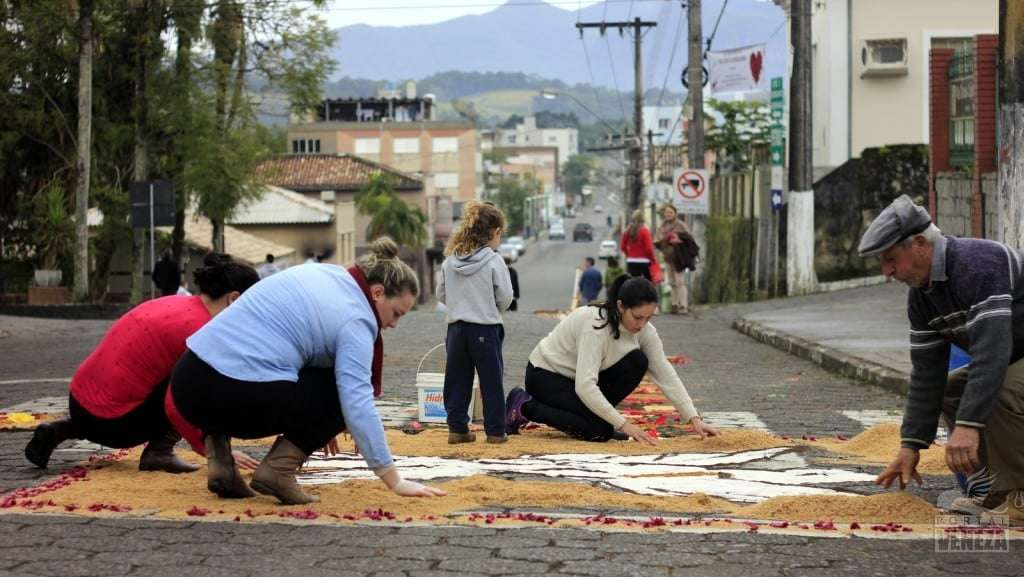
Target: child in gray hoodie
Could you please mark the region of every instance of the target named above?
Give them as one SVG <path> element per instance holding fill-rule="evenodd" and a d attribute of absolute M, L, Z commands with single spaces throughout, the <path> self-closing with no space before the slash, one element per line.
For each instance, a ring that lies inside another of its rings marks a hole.
<path fill-rule="evenodd" d="M 446 366 L 444 386 L 444 397 L 450 444 L 473 442 L 476 436 L 468 429 L 470 420 L 468 409 L 471 400 L 474 372 L 479 375 L 487 443 L 506 443 L 502 346 L 504 335 L 501 311 L 507 310 L 513 299 L 513 291 L 507 265 L 496 251 L 505 225 L 505 217 L 501 210 L 489 202 L 472 201 L 466 204 L 461 225 L 450 238 L 445 251 L 446 258 L 442 265 L 442 274 L 436 292 L 438 300 L 447 306 Z"/>

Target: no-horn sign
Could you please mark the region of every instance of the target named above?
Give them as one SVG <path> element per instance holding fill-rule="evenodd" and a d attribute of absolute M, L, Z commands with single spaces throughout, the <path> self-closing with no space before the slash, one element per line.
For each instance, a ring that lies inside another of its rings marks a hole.
<path fill-rule="evenodd" d="M 678 208 L 678 212 L 686 214 L 709 214 L 708 198 L 709 194 L 709 176 L 707 170 L 697 169 L 677 169 L 674 174 L 674 184 L 677 195 L 675 201 Z"/>

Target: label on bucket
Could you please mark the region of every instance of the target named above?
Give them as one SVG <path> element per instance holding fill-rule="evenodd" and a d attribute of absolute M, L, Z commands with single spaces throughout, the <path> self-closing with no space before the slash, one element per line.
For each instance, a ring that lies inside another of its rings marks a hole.
<path fill-rule="evenodd" d="M 443 389 L 424 389 L 422 392 L 422 409 L 424 418 L 434 418 L 446 420 L 446 412 L 444 404 Z"/>

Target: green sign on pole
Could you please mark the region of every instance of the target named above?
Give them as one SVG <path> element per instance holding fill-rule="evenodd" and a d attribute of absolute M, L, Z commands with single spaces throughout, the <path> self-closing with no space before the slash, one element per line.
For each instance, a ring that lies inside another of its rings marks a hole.
<path fill-rule="evenodd" d="M 771 118 L 773 122 L 781 122 L 783 119 L 784 99 L 783 84 L 783 77 L 776 77 L 771 79 L 771 98 L 770 102 L 771 106 L 770 112 Z"/>

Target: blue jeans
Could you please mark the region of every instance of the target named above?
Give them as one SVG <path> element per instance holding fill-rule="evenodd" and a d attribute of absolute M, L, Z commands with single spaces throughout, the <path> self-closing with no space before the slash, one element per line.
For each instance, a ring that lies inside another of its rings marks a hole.
<path fill-rule="evenodd" d="M 467 433 L 470 420 L 468 409 L 471 401 L 474 372 L 479 376 L 480 388 L 483 405 L 485 431 L 488 436 L 501 436 L 505 434 L 505 401 L 503 385 L 503 368 L 502 347 L 504 336 L 503 324 L 487 325 L 458 321 L 448 325 L 446 341 L 447 357 L 444 385 L 444 400 L 449 431 L 456 433 Z"/>

